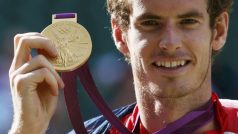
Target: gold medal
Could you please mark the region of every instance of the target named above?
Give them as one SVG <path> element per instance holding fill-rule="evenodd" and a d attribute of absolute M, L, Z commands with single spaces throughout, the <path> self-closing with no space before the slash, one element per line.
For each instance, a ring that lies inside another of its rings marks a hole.
<path fill-rule="evenodd" d="M 90 36 L 88 32 L 84 27 L 77 23 L 72 21 L 66 21 L 62 20 L 64 21 L 59 21 L 52 24 L 48 26 L 42 31 L 42 35 L 50 39 L 53 43 L 58 52 L 58 57 L 56 58 L 49 58 L 47 57 L 49 61 L 53 64 L 54 68 L 59 72 L 63 72 L 72 71 L 76 69 L 85 63 L 88 59 L 91 53 L 92 49 L 92 42 Z"/>

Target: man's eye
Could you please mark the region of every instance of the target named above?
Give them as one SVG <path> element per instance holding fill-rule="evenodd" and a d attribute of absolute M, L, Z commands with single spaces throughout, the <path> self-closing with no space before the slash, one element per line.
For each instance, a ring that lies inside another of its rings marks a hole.
<path fill-rule="evenodd" d="M 195 19 L 183 19 L 180 23 L 180 24 L 185 25 L 190 25 L 199 23 L 199 21 Z"/>
<path fill-rule="evenodd" d="M 147 20 L 140 23 L 142 24 L 140 25 L 145 26 L 156 26 L 160 24 L 155 20 Z"/>

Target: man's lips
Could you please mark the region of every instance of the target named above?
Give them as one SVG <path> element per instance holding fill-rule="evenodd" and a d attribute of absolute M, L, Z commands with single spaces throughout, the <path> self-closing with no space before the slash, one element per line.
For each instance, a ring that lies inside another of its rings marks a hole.
<path fill-rule="evenodd" d="M 193 64 L 192 60 L 186 59 L 179 59 L 175 60 L 157 60 L 157 61 L 152 63 L 152 65 L 156 71 L 157 73 L 158 71 L 161 75 L 165 76 L 169 76 L 174 77 L 183 75 L 188 71 L 191 66 L 192 68 L 192 62 Z"/>

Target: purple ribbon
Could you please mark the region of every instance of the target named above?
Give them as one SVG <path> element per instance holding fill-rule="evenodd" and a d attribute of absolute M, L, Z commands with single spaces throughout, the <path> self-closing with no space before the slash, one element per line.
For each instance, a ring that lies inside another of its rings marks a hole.
<path fill-rule="evenodd" d="M 85 90 L 96 105 L 99 110 L 110 123 L 122 133 L 125 134 L 129 134 L 131 133 L 122 123 L 113 113 L 110 108 L 109 108 L 104 100 L 98 91 L 96 86 L 94 82 L 91 74 L 89 70 L 88 64 L 86 64 L 81 67 L 81 68 L 76 70 L 77 75 L 80 77 L 81 84 L 82 84 L 85 89 Z"/>
<path fill-rule="evenodd" d="M 76 13 L 63 13 L 59 14 L 53 14 L 55 15 L 54 18 L 55 19 L 60 19 L 71 18 L 75 18 L 76 17 Z"/>
<path fill-rule="evenodd" d="M 191 112 L 187 114 L 181 118 L 174 122 L 169 124 L 164 128 L 154 133 L 155 134 L 183 134 L 181 133 L 188 134 L 194 132 L 194 131 L 208 123 L 214 118 L 214 113 L 212 101 L 211 100 L 204 106 L 203 106 L 197 110 Z"/>
<path fill-rule="evenodd" d="M 132 134 L 113 113 L 107 105 L 105 101 L 103 99 L 98 91 L 88 67 L 87 63 L 82 66 L 74 71 L 65 73 L 62 73 L 62 77 L 64 82 L 65 82 L 65 86 L 64 93 L 68 112 L 72 125 L 74 129 L 77 134 L 87 134 L 87 130 L 85 128 L 83 124 L 82 118 L 80 113 L 80 109 L 77 97 L 77 91 L 76 80 L 78 76 L 85 90 L 96 105 L 97 107 L 104 116 L 112 125 L 113 126 L 118 129 L 118 131 L 124 134 Z"/>
<path fill-rule="evenodd" d="M 77 134 L 87 134 L 87 130 L 85 129 L 81 114 L 80 110 L 80 106 L 78 102 L 77 93 L 77 77 L 75 72 L 73 70 L 72 72 L 62 73 L 62 78 L 65 84 L 64 93 L 65 100 L 67 108 L 69 119 L 70 117 L 71 123 L 76 133 Z"/>

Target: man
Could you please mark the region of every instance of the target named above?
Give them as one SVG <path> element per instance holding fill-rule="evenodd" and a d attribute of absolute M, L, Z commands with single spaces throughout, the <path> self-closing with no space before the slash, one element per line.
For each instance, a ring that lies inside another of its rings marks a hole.
<path fill-rule="evenodd" d="M 212 55 L 223 47 L 226 41 L 229 19 L 229 11 L 232 4 L 231 0 L 155 0 L 108 0 L 108 6 L 111 16 L 112 32 L 115 43 L 119 51 L 128 59 L 131 64 L 133 74 L 136 98 L 136 105 L 131 105 L 116 111 L 124 125 L 131 131 L 135 133 L 154 133 L 167 128 L 172 124 L 180 120 L 185 120 L 184 117 L 189 116 L 189 113 L 205 107 L 209 109 L 208 105 L 213 108 L 206 113 L 213 113 L 206 116 L 209 119 L 190 133 L 221 133 L 228 132 L 238 133 L 238 119 L 237 115 L 238 109 L 238 102 L 230 100 L 219 100 L 215 94 L 212 94 L 211 87 L 211 75 Z M 45 133 L 56 106 L 58 89 L 65 87 L 63 82 L 52 66 L 43 55 L 39 55 L 34 58 L 30 58 L 30 50 L 34 48 L 43 50 L 53 57 L 58 55 L 49 40 L 38 33 L 17 34 L 14 40 L 15 50 L 15 54 L 10 71 L 10 77 L 14 108 L 14 119 L 12 127 L 9 133 L 35 133 Z M 90 133 L 119 133 L 116 129 L 107 124 L 103 124 L 104 119 L 101 116 L 85 123 Z M 188 123 L 184 127 L 194 127 L 192 125 Z"/>

